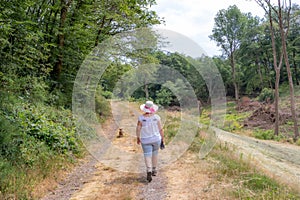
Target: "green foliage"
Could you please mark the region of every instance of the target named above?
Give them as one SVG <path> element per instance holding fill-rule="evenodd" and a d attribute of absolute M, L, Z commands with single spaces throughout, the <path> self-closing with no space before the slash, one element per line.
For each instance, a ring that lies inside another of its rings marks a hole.
<path fill-rule="evenodd" d="M 71 162 L 75 156 L 80 156 L 82 149 L 81 143 L 75 134 L 75 125 L 70 111 L 61 109 L 60 110 L 39 104 L 35 105 L 27 103 L 20 103 L 21 100 L 11 96 L 2 99 L 3 103 L 0 110 L 0 174 L 1 178 L 0 183 L 0 190 L 5 198 L 7 194 L 16 194 L 19 199 L 31 199 L 30 194 L 36 184 L 47 176 L 52 175 L 56 170 L 60 170 L 62 163 Z"/>
<path fill-rule="evenodd" d="M 242 125 L 238 122 L 236 121 L 234 116 L 232 114 L 231 117 L 232 116 L 234 117 L 230 119 L 230 117 L 225 122 L 224 126 L 224 130 L 228 131 L 232 131 L 241 130 L 241 128 L 244 126 Z"/>
<path fill-rule="evenodd" d="M 156 96 L 156 100 L 157 104 L 165 106 L 171 105 L 169 104 L 172 102 L 173 98 L 173 94 L 169 89 L 162 87 L 164 88 L 161 88 L 158 92 L 157 90 Z"/>
<path fill-rule="evenodd" d="M 232 102 L 228 104 L 228 113 L 226 114 L 225 121 L 223 129 L 229 131 L 238 131 L 242 129 L 243 127 L 243 121 L 248 117 L 250 113 L 248 112 L 237 112 L 236 108 L 235 107 L 235 103 Z"/>
<path fill-rule="evenodd" d="M 177 133 L 179 129 L 180 123 L 180 117 L 176 116 L 167 116 L 166 123 L 165 121 L 164 128 L 164 132 L 165 136 L 167 139 L 167 141 L 171 141 L 172 139 Z"/>
<path fill-rule="evenodd" d="M 101 86 L 103 89 L 103 91 L 107 91 L 112 92 L 115 88 L 117 81 L 119 81 L 123 74 L 124 74 L 133 68 L 131 66 L 127 64 L 123 64 L 116 62 L 114 62 L 105 69 L 105 71 L 102 76 L 100 82 L 101 82 Z M 103 96 L 105 96 L 104 94 Z"/>
<path fill-rule="evenodd" d="M 279 184 L 275 182 L 275 181 L 264 175 L 258 174 L 248 174 L 246 175 L 242 178 L 246 180 L 245 181 L 243 184 L 245 187 L 250 188 L 254 191 L 259 192 L 263 191 L 267 189 L 273 190 L 277 190 L 279 188 Z"/>
<path fill-rule="evenodd" d="M 197 134 L 193 141 L 191 145 L 189 146 L 188 150 L 195 153 L 199 153 L 200 150 L 202 145 L 206 142 L 205 139 L 202 138 L 198 135 Z"/>
<path fill-rule="evenodd" d="M 258 101 L 265 102 L 263 101 L 273 102 L 274 98 L 274 93 L 273 89 L 268 88 L 264 88 L 261 92 L 258 98 L 260 100 Z"/>
<path fill-rule="evenodd" d="M 234 96 L 234 89 L 233 85 L 232 80 L 231 66 L 229 64 L 228 60 L 225 59 L 221 57 L 214 57 L 212 58 L 220 73 L 221 74 L 224 85 L 225 86 L 227 95 L 232 96 Z"/>
<path fill-rule="evenodd" d="M 20 77 L 15 74 L 16 73 L 10 72 L 4 76 L 0 76 L 0 81 L 3 83 L 2 88 L 2 92 L 5 92 L 18 96 L 24 100 L 29 101 L 33 103 L 37 103 L 46 101 L 48 96 L 48 86 L 45 82 L 43 77 L 42 77 L 22 76 Z M 10 95 L 8 94 L 3 94 L 4 99 L 6 95 Z"/>
<path fill-rule="evenodd" d="M 238 158 L 235 157 L 233 152 L 227 144 L 223 145 L 224 144 L 220 144 L 216 146 L 215 146 L 213 151 L 212 153 L 212 157 L 218 160 L 221 163 L 217 166 L 216 170 L 222 174 L 222 175 L 231 177 L 235 176 L 239 176 L 239 175 L 248 171 L 251 169 L 249 163 L 246 162 L 241 156 Z"/>
<path fill-rule="evenodd" d="M 300 146 L 300 138 L 298 138 L 296 142 L 296 145 Z"/>
<path fill-rule="evenodd" d="M 62 107 L 69 108 L 71 107 L 71 101 L 72 99 L 71 94 L 70 92 L 66 92 L 66 87 L 63 88 L 55 87 L 48 96 L 48 99 L 45 101 L 51 106 L 53 106 L 58 108 Z"/>
<path fill-rule="evenodd" d="M 172 82 L 170 81 L 170 77 L 164 74 L 168 74 L 163 70 L 167 70 L 165 68 L 161 68 L 157 73 L 165 76 L 160 76 L 160 80 L 164 80 L 166 82 L 164 86 L 171 90 L 175 95 L 177 91 L 180 92 L 183 98 L 182 101 L 184 101 L 185 95 L 187 100 L 192 94 L 186 90 L 182 88 L 184 83 L 181 82 L 188 82 L 193 89 L 193 91 L 199 99 L 207 100 L 209 95 L 207 89 L 206 83 L 203 79 L 204 73 L 208 71 L 210 63 L 206 63 L 207 58 L 199 59 L 194 59 L 178 53 L 177 52 L 173 53 L 167 53 L 159 51 L 155 53 L 155 55 L 161 65 L 167 66 L 174 70 L 178 71 L 186 80 L 182 81 L 182 77 L 179 77 L 175 75 L 172 76 Z M 197 71 L 201 68 L 203 73 L 202 75 Z M 175 98 L 173 96 L 173 101 Z M 196 66 L 197 68 L 198 70 L 196 70 Z M 183 93 L 186 92 L 186 94 Z"/>
<path fill-rule="evenodd" d="M 104 98 L 109 99 L 111 99 L 113 97 L 113 93 L 109 91 L 102 91 L 101 94 Z"/>
<path fill-rule="evenodd" d="M 70 153 L 72 152 L 77 153 L 79 149 L 79 142 L 75 135 L 75 125 L 71 113 L 68 111 L 62 111 L 58 112 L 54 109 L 42 107 L 26 107 L 29 105 L 19 108 L 18 112 L 17 119 L 21 126 L 21 128 L 24 134 L 29 135 L 43 142 L 52 149 L 60 153 Z"/>
<path fill-rule="evenodd" d="M 15 134 L 23 140 L 20 144 L 25 145 L 24 141 L 28 140 L 30 142 L 26 145 L 36 144 L 34 145 L 42 145 L 44 144 L 55 152 L 61 154 L 72 153 L 79 153 L 80 149 L 80 143 L 75 134 L 75 126 L 73 118 L 71 112 L 67 110 L 58 110 L 54 108 L 38 105 L 23 104 L 19 105 L 15 105 L 12 111 L 11 115 L 6 116 L 9 118 L 11 124 L 18 128 L 19 134 Z M 37 143 L 33 140 L 41 141 L 41 144 Z M 8 127 L 4 127 L 4 129 L 9 130 Z"/>
<path fill-rule="evenodd" d="M 20 151 L 19 146 L 22 140 L 22 136 L 18 133 L 22 130 L 20 130 L 20 127 L 16 126 L 13 122 L 6 118 L 9 116 L 5 116 L 3 112 L 1 113 L 0 114 L 0 122 L 1 120 L 0 127 L 0 155 L 15 161 L 16 163 L 19 159 L 19 153 Z"/>
<path fill-rule="evenodd" d="M 206 108 L 203 108 L 202 111 L 200 118 L 200 123 L 201 123 L 208 126 L 210 123 L 210 110 Z"/>
<path fill-rule="evenodd" d="M 104 122 L 107 118 L 111 116 L 111 110 L 110 103 L 106 98 L 102 96 L 102 90 L 100 90 L 96 93 L 95 100 L 95 110 L 98 117 L 100 121 L 100 122 Z"/>
<path fill-rule="evenodd" d="M 256 129 L 253 134 L 254 134 L 254 137 L 260 139 L 267 140 L 271 140 L 275 139 L 274 131 L 272 130 L 268 130 Z"/>

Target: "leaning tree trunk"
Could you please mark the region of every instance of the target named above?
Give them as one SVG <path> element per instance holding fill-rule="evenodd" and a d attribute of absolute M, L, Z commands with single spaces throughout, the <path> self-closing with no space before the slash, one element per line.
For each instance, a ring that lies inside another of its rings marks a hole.
<path fill-rule="evenodd" d="M 99 27 L 96 38 L 95 43 L 95 47 L 98 46 L 99 42 L 100 36 L 101 35 L 105 24 L 106 16 L 104 15 L 101 21 L 100 27 Z"/>
<path fill-rule="evenodd" d="M 287 71 L 289 83 L 290 96 L 291 108 L 292 116 L 294 123 L 294 137 L 296 140 L 299 136 L 299 132 L 298 128 L 296 112 L 294 96 L 294 92 L 293 81 L 290 66 L 289 59 L 287 54 L 286 35 L 288 31 L 289 27 L 289 23 L 287 27 L 284 27 L 283 24 L 282 11 L 280 5 L 280 1 L 278 1 L 279 7 L 279 23 L 280 31 L 282 46 L 283 56 L 284 58 Z M 283 29 L 286 28 L 286 31 Z M 289 17 L 289 13 L 288 11 L 288 15 Z"/>
<path fill-rule="evenodd" d="M 294 137 L 296 140 L 299 136 L 299 133 L 297 119 L 295 104 L 294 95 L 294 90 L 292 76 L 287 54 L 286 49 L 286 47 L 283 47 L 284 55 L 285 62 L 288 76 L 289 84 L 290 96 L 291 108 L 292 116 L 294 123 Z M 286 46 L 285 42 L 284 44 L 283 42 L 283 46 Z"/>

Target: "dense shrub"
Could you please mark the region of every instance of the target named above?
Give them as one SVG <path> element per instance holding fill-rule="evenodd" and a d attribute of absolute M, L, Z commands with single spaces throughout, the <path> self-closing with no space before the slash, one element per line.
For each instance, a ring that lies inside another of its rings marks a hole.
<path fill-rule="evenodd" d="M 37 183 L 50 174 L 52 174 L 62 166 L 60 163 L 72 161 L 76 156 L 81 156 L 82 148 L 81 142 L 75 134 L 76 129 L 72 115 L 70 110 L 59 109 L 40 104 L 33 104 L 25 101 L 14 96 L 7 95 L 6 97 L 1 97 L 2 103 L 0 107 L 0 178 L 0 198 L 7 198 L 12 194 L 17 195 L 16 199 L 31 199 L 30 193 Z"/>
<path fill-rule="evenodd" d="M 108 100 L 98 93 L 97 92 L 95 99 L 95 110 L 97 115 L 100 120 L 100 122 L 102 122 L 110 116 L 111 116 L 111 111 L 110 104 Z"/>
<path fill-rule="evenodd" d="M 20 148 L 28 145 L 32 149 L 36 149 L 31 145 L 37 145 L 39 149 L 43 146 L 52 150 L 57 154 L 66 153 L 76 154 L 80 152 L 81 145 L 79 140 L 75 134 L 75 121 L 70 110 L 66 110 L 62 108 L 58 109 L 40 104 L 32 104 L 24 102 L 22 103 L 11 97 L 4 100 L 0 110 L 0 117 L 1 121 L 0 130 L 0 150 L 2 155 L 16 158 L 14 152 L 20 152 Z M 13 100 L 13 105 L 6 100 Z"/>
<path fill-rule="evenodd" d="M 173 99 L 173 94 L 170 90 L 166 88 L 162 88 L 161 90 L 157 91 L 156 96 L 156 102 L 161 105 L 165 106 L 169 106 Z"/>
<path fill-rule="evenodd" d="M 266 140 L 270 140 L 275 139 L 274 131 L 272 130 L 266 130 L 256 129 L 254 133 L 254 137 L 260 139 Z"/>
<path fill-rule="evenodd" d="M 267 102 L 265 101 L 273 102 L 274 98 L 274 93 L 273 89 L 268 88 L 264 88 L 260 94 L 258 98 L 259 101 L 264 102 L 264 101 Z"/>

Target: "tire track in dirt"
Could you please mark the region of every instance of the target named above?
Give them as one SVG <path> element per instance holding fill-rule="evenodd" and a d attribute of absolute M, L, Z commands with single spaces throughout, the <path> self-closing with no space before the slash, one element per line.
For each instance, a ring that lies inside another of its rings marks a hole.
<path fill-rule="evenodd" d="M 277 143 L 273 141 L 263 141 L 256 139 L 244 136 L 237 135 L 215 128 L 213 128 L 217 135 L 219 140 L 224 143 L 228 143 L 232 145 L 236 148 L 237 153 L 245 155 L 244 157 L 249 158 L 260 168 L 267 174 L 275 178 L 281 182 L 285 183 L 298 190 L 300 190 L 300 147 L 281 143 Z"/>

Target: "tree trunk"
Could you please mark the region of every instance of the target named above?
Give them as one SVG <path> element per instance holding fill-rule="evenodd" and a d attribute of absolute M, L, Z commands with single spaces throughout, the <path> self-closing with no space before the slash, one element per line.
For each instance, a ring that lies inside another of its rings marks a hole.
<path fill-rule="evenodd" d="M 280 73 L 280 68 L 276 68 L 275 70 L 276 74 L 275 87 L 275 95 L 274 93 L 275 99 L 275 122 L 274 133 L 277 137 L 279 134 L 279 89 Z"/>
<path fill-rule="evenodd" d="M 283 49 L 284 53 L 284 57 L 287 71 L 289 83 L 290 96 L 291 108 L 292 115 L 294 123 L 294 137 L 296 140 L 299 136 L 299 133 L 297 119 L 295 104 L 294 93 L 293 80 L 292 78 L 290 66 L 288 58 L 286 49 L 286 44 L 284 42 L 283 45 L 284 46 Z"/>
<path fill-rule="evenodd" d="M 234 57 L 233 53 L 234 55 L 233 51 L 230 56 L 230 60 L 232 71 L 233 81 L 235 92 L 235 99 L 238 103 L 239 98 L 238 85 L 236 79 L 236 71 Z"/>
<path fill-rule="evenodd" d="M 276 74 L 275 91 L 275 122 L 274 133 L 276 136 L 279 135 L 279 89 L 280 73 L 282 62 L 282 56 L 281 56 L 279 64 L 277 62 L 277 54 L 275 40 L 275 36 L 273 27 L 273 23 L 272 16 L 271 8 L 269 5 L 269 13 L 268 11 L 269 18 L 271 38 L 272 47 L 273 55 L 273 63 Z"/>
<path fill-rule="evenodd" d="M 149 99 L 149 95 L 148 84 L 146 83 L 145 82 L 144 89 L 146 99 Z"/>
<path fill-rule="evenodd" d="M 287 54 L 286 35 L 287 32 L 289 28 L 289 23 L 285 32 L 283 24 L 282 12 L 280 4 L 280 1 L 278 1 L 279 13 L 278 18 L 279 16 L 279 23 L 280 31 L 282 46 L 283 56 L 284 58 L 287 71 L 289 83 L 290 98 L 291 106 L 291 110 L 292 116 L 294 123 L 294 137 L 296 140 L 299 136 L 298 126 L 297 121 L 296 110 L 295 106 L 294 93 L 293 81 L 290 66 L 289 59 Z M 289 11 L 288 14 L 288 19 L 289 17 Z"/>
<path fill-rule="evenodd" d="M 300 84 L 298 78 L 298 71 L 297 67 L 296 60 L 295 61 L 296 53 L 294 49 L 293 51 L 293 62 L 295 74 L 295 80 L 297 85 L 299 85 Z"/>
<path fill-rule="evenodd" d="M 59 53 L 57 61 L 55 65 L 52 73 L 55 79 L 58 80 L 60 76 L 62 71 L 63 61 L 63 51 L 65 39 L 64 29 L 65 25 L 65 22 L 67 17 L 68 7 L 72 2 L 72 0 L 68 1 L 68 3 L 67 4 L 65 0 L 61 0 L 61 10 L 60 21 L 58 39 L 58 45 Z"/>
<path fill-rule="evenodd" d="M 256 55 L 256 64 L 258 67 L 258 71 L 260 79 L 261 85 L 261 89 L 265 88 L 264 87 L 263 76 L 262 77 L 261 67 L 261 63 L 259 61 L 259 57 L 260 56 Z"/>
<path fill-rule="evenodd" d="M 98 46 L 99 42 L 99 40 L 101 33 L 102 33 L 106 18 L 105 14 L 102 19 L 102 22 L 98 31 L 95 42 L 95 47 Z"/>

